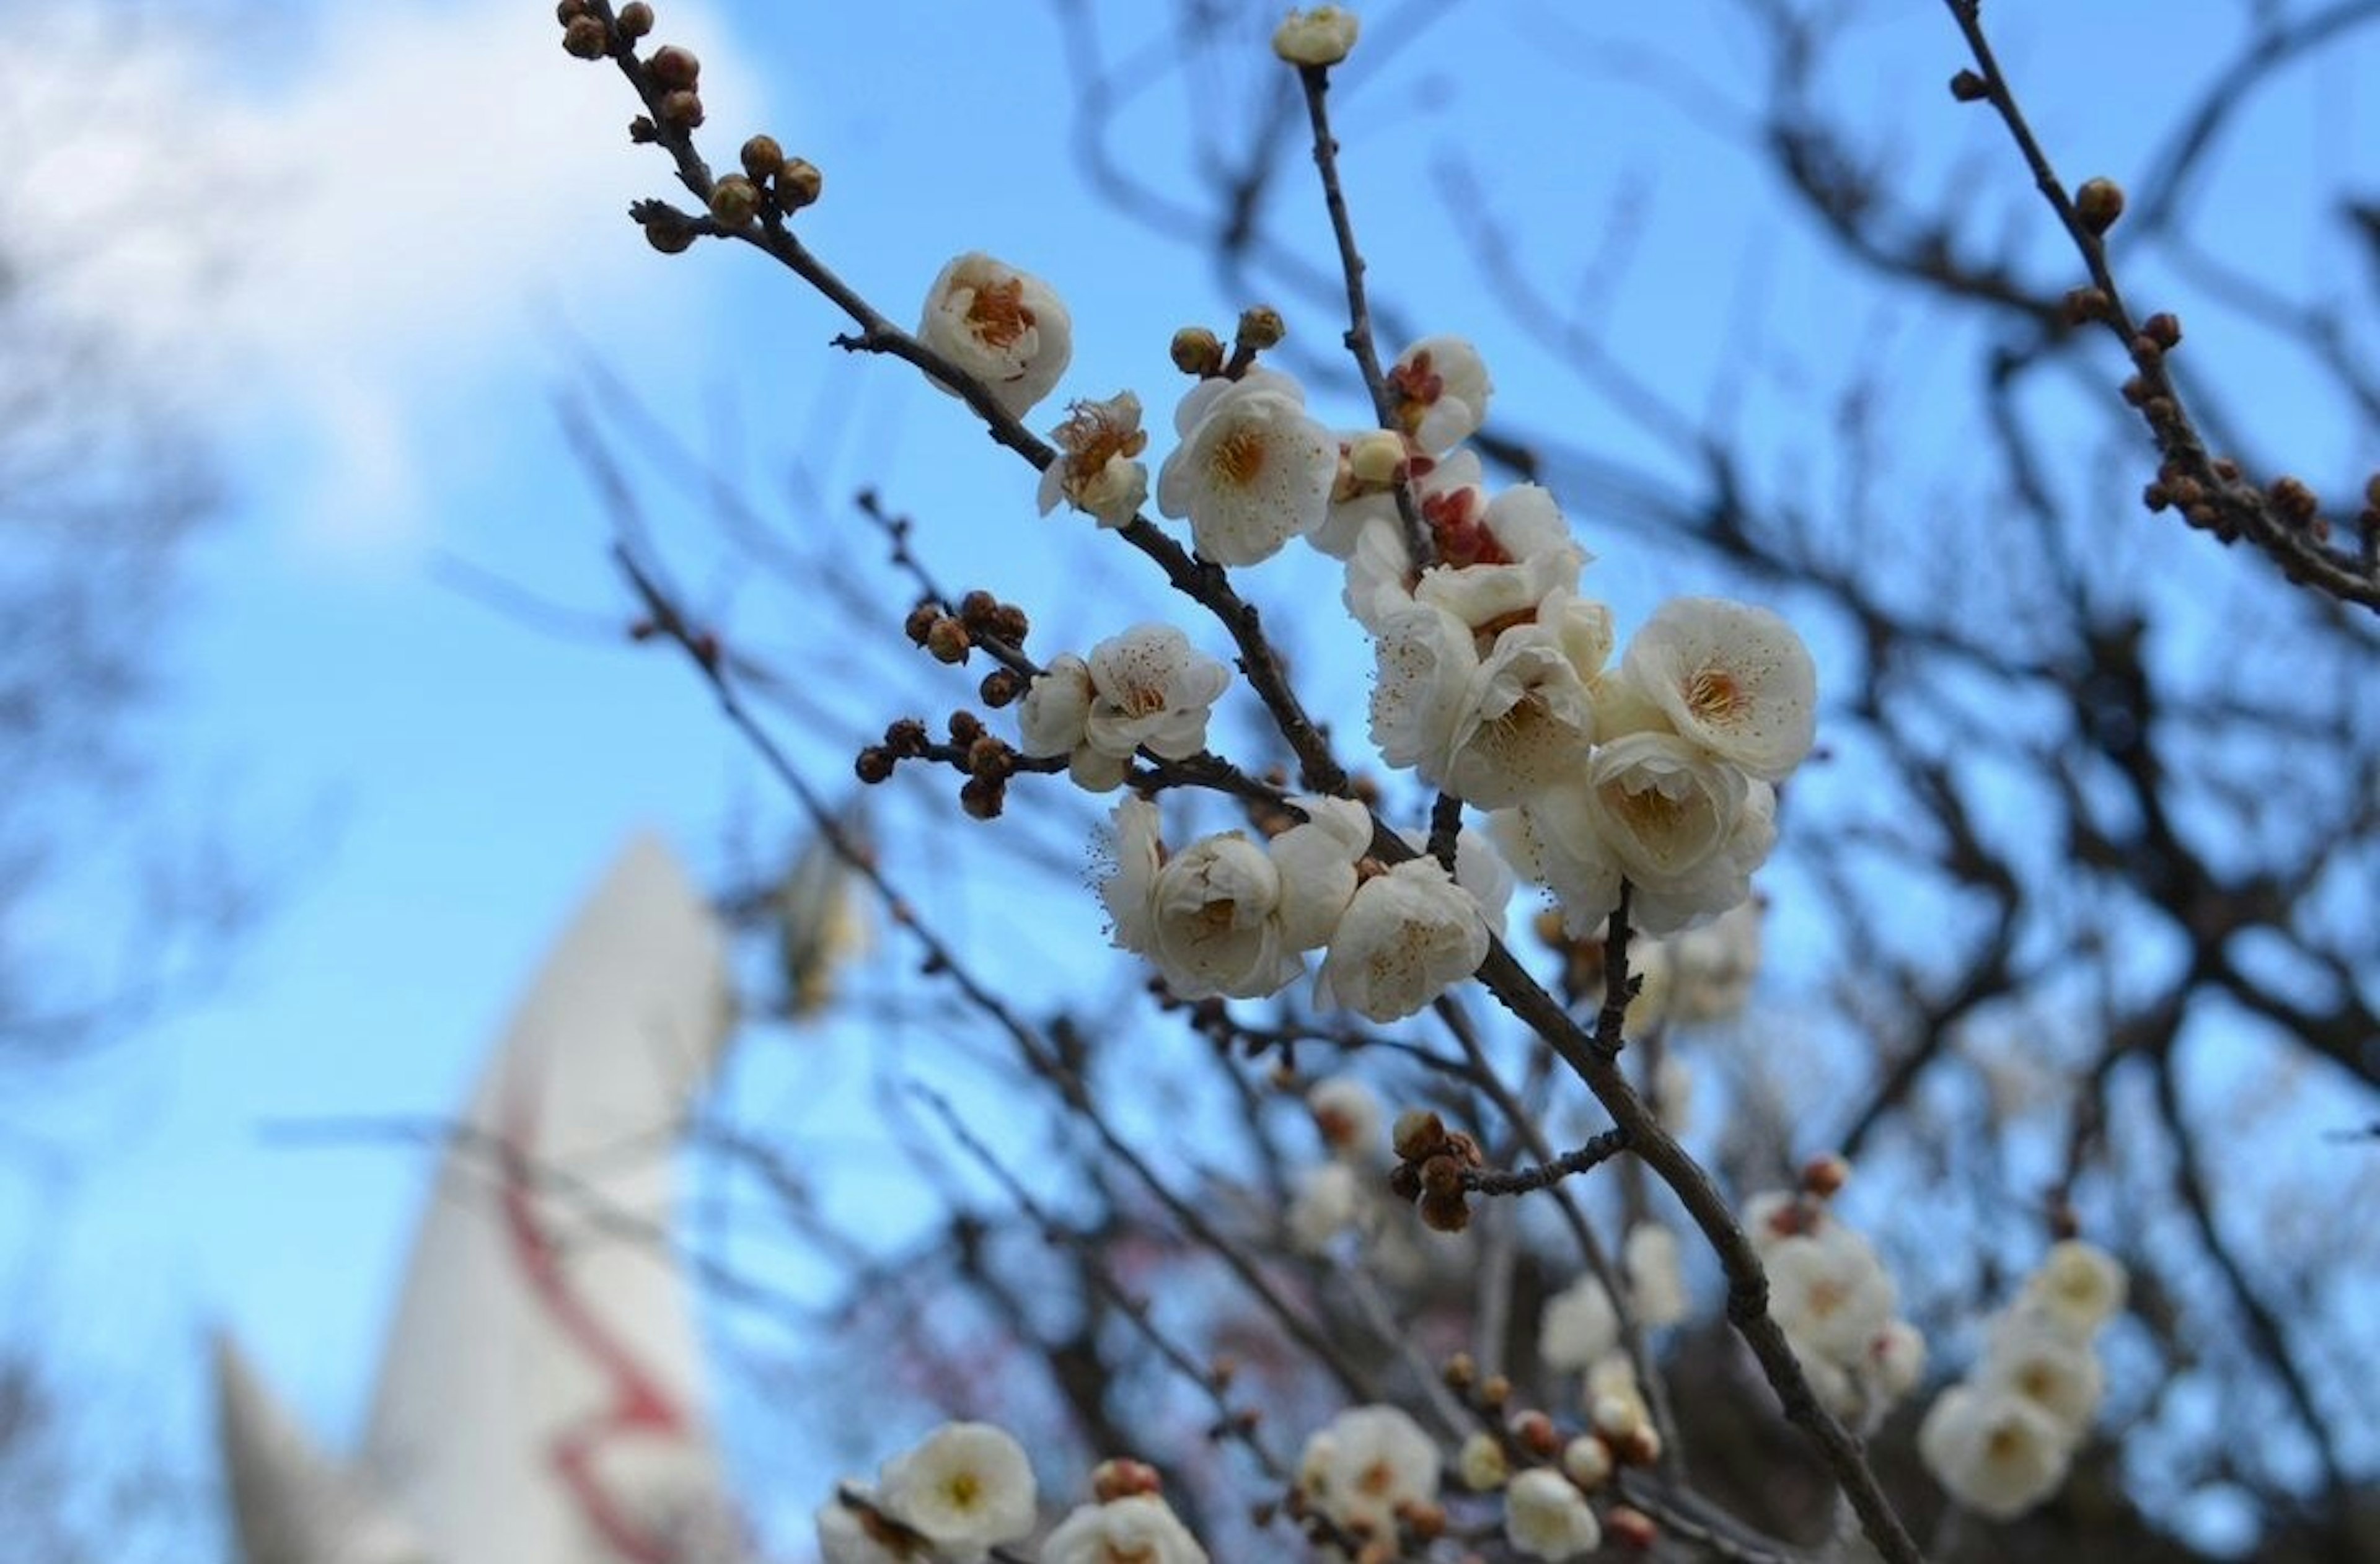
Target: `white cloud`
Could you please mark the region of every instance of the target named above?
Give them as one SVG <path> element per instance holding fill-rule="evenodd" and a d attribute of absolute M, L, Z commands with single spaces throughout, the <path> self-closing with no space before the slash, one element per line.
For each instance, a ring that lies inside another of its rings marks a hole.
<path fill-rule="evenodd" d="M 43 14 L 44 41 L 0 68 L 0 227 L 65 303 L 105 319 L 175 390 L 255 430 L 298 436 L 298 469 L 336 488 L 308 505 L 326 540 L 373 545 L 416 537 L 427 417 L 510 381 L 534 399 L 550 359 L 540 352 L 555 315 L 648 342 L 690 311 L 696 290 L 682 269 L 655 287 L 657 265 L 623 215 L 635 196 L 677 192 L 662 157 L 625 140 L 635 99 L 613 68 L 565 56 L 549 6 L 535 0 L 391 3 L 330 8 L 302 38 L 292 22 L 128 26 L 119 6 Z M 731 67 L 717 23 L 698 6 L 677 0 L 665 9 L 665 34 L 698 49 L 718 134 L 759 120 L 759 95 Z"/>

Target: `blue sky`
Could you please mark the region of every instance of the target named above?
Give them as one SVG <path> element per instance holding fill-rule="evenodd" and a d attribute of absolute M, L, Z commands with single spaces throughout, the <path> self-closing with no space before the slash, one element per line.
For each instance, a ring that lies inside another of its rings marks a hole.
<path fill-rule="evenodd" d="M 80 173 L 42 188 L 56 211 L 139 170 L 158 143 L 259 203 L 218 273 L 220 204 L 93 257 L 90 275 L 223 441 L 236 492 L 231 514 L 198 551 L 153 742 L 172 778 L 160 806 L 189 825 L 218 824 L 278 880 L 269 915 L 207 1000 L 129 1039 L 70 1083 L 63 1186 L 0 1167 L 0 1257 L 29 1324 L 78 1361 L 140 1373 L 189 1438 L 200 1429 L 198 1332 L 228 1323 L 316 1427 L 341 1439 L 359 1414 L 422 1164 L 388 1146 L 291 1147 L 261 1135 L 275 1121 L 450 1109 L 568 906 L 632 824 L 656 823 L 713 871 L 764 784 L 688 677 L 667 656 L 540 635 L 439 583 L 431 563 L 454 555 L 561 602 L 623 615 L 601 515 L 558 432 L 551 403 L 592 352 L 675 427 L 769 493 L 795 456 L 827 500 L 804 524 L 844 529 L 859 570 L 880 552 L 840 499 L 863 479 L 921 517 L 939 569 L 1026 596 L 1057 579 L 1077 539 L 1030 515 L 1031 478 L 892 365 L 856 363 L 823 346 L 839 321 L 747 253 L 650 254 L 621 215 L 629 198 L 668 188 L 662 164 L 618 134 L 632 106 L 616 77 L 564 57 L 535 0 L 393 0 L 369 8 L 282 5 L 249 23 L 275 67 L 225 62 L 201 37 L 159 31 L 132 52 L 122 97 L 143 113 L 94 126 Z M 1173 397 L 1164 345 L 1176 324 L 1231 318 L 1208 274 L 1085 193 L 1063 141 L 1072 92 L 1053 9 L 895 0 L 867 6 L 735 6 L 663 4 L 662 33 L 703 54 L 713 163 L 761 127 L 827 171 L 827 199 L 803 226 L 851 282 L 900 318 L 949 254 L 982 248 L 1050 277 L 1073 308 L 1078 345 L 1071 394 L 1139 388 L 1158 423 Z M 1644 55 L 1603 49 L 1579 88 L 1569 6 L 1463 8 L 1340 101 L 1357 221 L 1385 293 L 1437 302 L 1424 325 L 1480 336 L 1507 406 L 1538 427 L 1604 418 L 1483 295 L 1432 194 L 1432 169 L 1461 150 L 1524 249 L 1585 252 L 1615 200 L 1635 191 L 1645 255 L 1602 325 L 1613 352 L 1693 406 L 1746 319 L 1826 309 L 1841 273 L 1764 205 L 1757 171 L 1637 79 Z M 1948 76 L 1956 41 L 1934 6 L 1881 6 L 1842 101 L 1900 132 L 1918 178 L 1995 181 L 1978 226 L 2037 213 L 2006 154 L 1935 89 L 1906 91 L 1896 72 Z M 2062 6 L 2058 37 L 2012 10 L 2003 42 L 2012 67 L 2044 81 L 2038 124 L 2071 170 L 2129 172 L 2143 150 L 2125 129 L 2146 71 L 2080 84 L 2062 63 L 2177 20 L 2168 4 Z M 1168 91 L 1130 115 L 1135 165 L 1158 184 L 1184 177 L 1184 144 L 1252 107 L 1220 84 L 1194 101 Z M 744 600 L 701 545 L 698 506 L 664 499 L 655 515 L 706 600 L 743 610 L 731 631 L 797 644 L 799 606 Z M 2323 116 L 2272 109 L 2272 149 L 2380 147 L 2348 62 L 2325 65 Z M 1697 588 L 1657 557 L 1601 546 L 1579 515 L 1624 626 L 1658 594 Z M 1642 43 L 1737 60 L 1711 6 L 1645 22 Z M 2244 169 L 2221 176 L 2243 224 L 2289 210 L 2289 183 Z M 1926 387 L 1923 333 L 1874 321 L 1912 387 Z M 2277 408 L 2342 463 L 2352 450 L 2311 410 Z M 1155 8 L 1101 7 L 1119 55 Z M 1344 657 L 1318 662 L 1324 690 L 1361 688 Z M 1963 431 L 1916 421 L 1913 447 L 1953 448 Z M 1336 319 L 1292 314 L 1293 329 L 1327 346 Z M 1749 295 L 1737 273 L 1754 250 L 1775 263 Z M 1111 630 L 1071 600 L 1047 621 Z M 813 745 L 814 775 L 839 780 L 844 758 Z M 1282 575 L 1280 602 L 1327 579 Z M 1274 199 L 1314 209 L 1300 184 Z"/>

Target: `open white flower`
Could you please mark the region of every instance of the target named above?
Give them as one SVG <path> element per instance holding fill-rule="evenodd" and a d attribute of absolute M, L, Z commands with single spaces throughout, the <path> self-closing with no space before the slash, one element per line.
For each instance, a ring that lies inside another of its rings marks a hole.
<path fill-rule="evenodd" d="M 1587 794 L 1600 838 L 1632 879 L 1641 882 L 1673 881 L 1690 874 L 1719 851 L 1742 814 L 1747 791 L 1742 773 L 1708 757 L 1680 738 L 1656 734 L 1634 734 L 1598 746 L 1587 770 Z"/>
<path fill-rule="evenodd" d="M 984 1558 L 990 1547 L 1019 1539 L 1030 1533 L 1036 1521 L 1036 1484 L 1029 1461 L 1018 1440 L 996 1425 L 974 1421 L 944 1424 L 913 1449 L 885 1464 L 880 1485 L 884 1511 L 932 1542 L 938 1558 L 966 1564 Z"/>
<path fill-rule="evenodd" d="M 1344 438 L 1348 452 L 1345 486 L 1337 488 L 1324 525 L 1307 537 L 1314 548 L 1349 564 L 1344 596 L 1352 614 L 1369 628 L 1374 604 L 1391 606 L 1412 599 L 1419 574 L 1406 546 L 1391 482 L 1380 480 L 1372 461 L 1359 473 L 1355 460 L 1377 450 L 1372 437 L 1381 431 L 1366 431 Z M 1482 462 L 1475 452 L 1464 448 L 1439 458 L 1407 454 L 1408 484 L 1425 518 L 1454 511 L 1474 515 L 1487 507 Z M 1402 446 L 1402 436 L 1388 435 Z"/>
<path fill-rule="evenodd" d="M 1866 1366 L 1873 1385 L 1886 1401 L 1896 1401 L 1910 1393 L 1921 1383 L 1927 1359 L 1927 1344 L 1922 1332 L 1906 1319 L 1895 1319 L 1868 1344 Z"/>
<path fill-rule="evenodd" d="M 1808 754 L 1815 737 L 1815 667 L 1801 638 L 1782 618 L 1767 609 L 1715 598 L 1681 598 L 1666 602 L 1632 639 L 1622 661 L 1633 682 L 1659 706 L 1678 734 L 1754 776 L 1775 782 L 1787 774 Z"/>
<path fill-rule="evenodd" d="M 1418 768 L 1423 776 L 1475 806 L 1491 809 L 1516 805 L 1575 775 L 1585 761 L 1594 741 L 1594 709 L 1586 686 L 1556 631 L 1532 623 L 1509 629 L 1497 637 L 1490 654 L 1472 672 L 1453 707 L 1442 757 L 1427 757 Z"/>
<path fill-rule="evenodd" d="M 1946 1390 L 1931 1406 L 1919 1430 L 1918 1446 L 1922 1459 L 1955 1501 L 1994 1521 L 2011 1520 L 2046 1499 L 2064 1479 L 2072 1448 L 2051 1414 L 2024 1397 L 1961 1385 Z"/>
<path fill-rule="evenodd" d="M 2098 1407 L 2104 1388 L 2104 1370 L 2086 1339 L 2079 1339 L 2045 1315 L 2021 1311 L 2002 1315 L 1989 1334 L 1985 1354 L 1969 1382 L 1982 1388 L 2001 1390 L 2025 1398 L 2047 1411 L 2076 1441 L 2087 1431 Z"/>
<path fill-rule="evenodd" d="M 1054 388 L 1071 358 L 1071 320 L 1063 305 L 1045 283 L 978 251 L 956 257 L 942 269 L 929 292 L 917 334 L 921 343 L 986 386 L 995 402 L 1012 416 L 1021 418 Z"/>
<path fill-rule="evenodd" d="M 1471 633 L 1456 617 L 1430 605 L 1408 602 L 1385 613 L 1374 630 L 1375 677 L 1370 707 L 1370 734 L 1384 761 L 1393 767 L 1420 769 L 1427 780 L 1439 775 L 1479 661 Z"/>
<path fill-rule="evenodd" d="M 1359 18 L 1353 13 L 1335 6 L 1325 5 L 1303 10 L 1292 10 L 1276 29 L 1272 40 L 1273 52 L 1284 62 L 1305 67 L 1328 67 L 1343 61 L 1351 52 L 1359 33 Z"/>
<path fill-rule="evenodd" d="M 1594 1276 L 1584 1276 L 1546 1302 L 1540 1318 L 1538 1351 L 1545 1366 L 1557 1370 L 1584 1370 L 1612 1352 L 1621 1341 L 1619 1313 L 1609 1292 Z"/>
<path fill-rule="evenodd" d="M 1107 401 L 1077 401 L 1070 406 L 1068 419 L 1050 432 L 1062 455 L 1043 470 L 1038 496 L 1040 514 L 1047 515 L 1062 501 L 1094 516 L 1103 527 L 1123 527 L 1147 501 L 1149 477 L 1146 464 L 1135 459 L 1147 448 L 1147 434 L 1141 428 L 1142 407 L 1138 397 L 1127 389 Z"/>
<path fill-rule="evenodd" d="M 2087 1337 L 2122 1308 L 2126 1291 L 2126 1273 L 2121 1264 L 2107 1252 L 2082 1240 L 2065 1240 L 2053 1246 L 2040 1267 L 2026 1282 L 2022 1295 L 2025 1305 L 2046 1313 L 2070 1330 Z"/>
<path fill-rule="evenodd" d="M 1601 1529 L 1585 1495 L 1565 1474 L 1550 1468 L 1536 1467 L 1515 1475 L 1506 1488 L 1505 1536 L 1516 1551 L 1532 1558 L 1552 1561 L 1567 1560 L 1596 1550 L 1601 1541 Z"/>
<path fill-rule="evenodd" d="M 1774 789 L 1767 782 L 1752 779 L 1747 781 L 1743 806 L 1720 848 L 1693 872 L 1674 879 L 1640 879 L 1632 904 L 1632 921 L 1637 928 L 1657 935 L 1671 934 L 1695 922 L 1741 904 L 1752 895 L 1751 877 L 1766 861 L 1776 842 Z"/>
<path fill-rule="evenodd" d="M 1448 988 L 1474 973 L 1488 955 L 1491 938 L 1480 904 L 1436 860 L 1424 856 L 1400 863 L 1359 885 L 1331 937 L 1320 973 L 1320 990 L 1326 1001 L 1342 1005 L 1376 1022 L 1389 1022 L 1419 1012 Z"/>
<path fill-rule="evenodd" d="M 1257 998 L 1278 992 L 1303 973 L 1304 965 L 1295 951 L 1285 944 L 1278 914 L 1281 898 L 1281 874 L 1265 848 L 1232 831 L 1201 839 L 1165 863 L 1156 876 L 1150 898 L 1151 955 L 1173 992 L 1186 1000 L 1211 997 Z"/>
<path fill-rule="evenodd" d="M 1385 376 L 1395 407 L 1395 420 L 1421 451 L 1433 456 L 1447 453 L 1479 430 L 1494 388 L 1483 360 L 1472 342 L 1457 335 L 1442 334 L 1425 338 L 1405 348 Z"/>
<path fill-rule="evenodd" d="M 1767 1248 L 1761 1256 L 1770 1282 L 1770 1314 L 1805 1358 L 1813 1352 L 1840 1365 L 1859 1365 L 1870 1342 L 1891 1324 L 1897 1303 L 1897 1287 L 1870 1244 L 1839 1221 L 1815 1233 L 1785 1237 Z"/>
<path fill-rule="evenodd" d="M 1492 635 L 1497 627 L 1535 612 L 1555 591 L 1574 593 L 1588 554 L 1573 539 L 1549 491 L 1525 483 L 1506 490 L 1481 504 L 1483 491 L 1468 488 L 1426 501 L 1422 508 L 1437 551 L 1437 561 L 1414 583 L 1414 597 L 1445 608 L 1477 631 Z M 1604 627 L 1604 647 L 1608 652 L 1609 635 L 1608 616 Z"/>
<path fill-rule="evenodd" d="M 1135 1494 L 1075 1509 L 1050 1534 L 1039 1549 L 1040 1564 L 1207 1564 L 1208 1553 L 1160 1497 L 1153 1494 Z"/>
<path fill-rule="evenodd" d="M 1170 517 L 1188 516 L 1195 548 L 1207 559 L 1224 565 L 1250 565 L 1270 557 L 1294 537 L 1312 532 L 1322 524 L 1338 471 L 1339 443 L 1334 435 L 1305 412 L 1303 390 L 1287 375 L 1255 368 L 1237 382 L 1216 378 L 1202 382 L 1184 397 L 1175 418 L 1183 440 L 1160 469 L 1157 492 L 1160 512 Z"/>
<path fill-rule="evenodd" d="M 1153 955 L 1155 941 L 1153 900 L 1156 881 L 1164 863 L 1157 807 L 1146 798 L 1132 796 L 1121 801 L 1113 810 L 1111 829 L 1113 860 L 1099 878 L 1097 889 L 1110 917 L 1111 940 L 1118 948 L 1142 955 Z"/>
<path fill-rule="evenodd" d="M 1087 662 L 1093 695 L 1085 721 L 1086 742 L 1103 754 L 1123 758 L 1142 748 L 1165 758 L 1182 759 L 1203 750 L 1210 709 L 1232 677 L 1227 666 L 1194 648 L 1182 631 L 1171 625 L 1148 623 L 1097 645 Z"/>
<path fill-rule="evenodd" d="M 1268 846 L 1281 880 L 1278 915 L 1284 947 L 1300 952 L 1320 948 L 1330 940 L 1357 886 L 1356 863 L 1369 849 L 1373 823 L 1367 808 L 1353 801 L 1299 794 L 1289 801 L 1308 818 L 1272 839 Z"/>
<path fill-rule="evenodd" d="M 1301 1485 L 1318 1509 L 1342 1526 L 1368 1525 L 1384 1536 L 1391 1533 L 1399 1506 L 1435 1501 L 1439 1486 L 1441 1458 L 1437 1446 L 1408 1413 L 1391 1405 L 1371 1405 L 1344 1411 L 1309 1439 L 1301 1466 Z"/>
<path fill-rule="evenodd" d="M 1109 792 L 1122 784 L 1127 770 L 1128 750 L 1122 755 L 1110 754 L 1088 742 L 1088 721 L 1096 695 L 1088 663 L 1072 653 L 1057 655 L 1031 683 L 1017 708 L 1020 751 L 1030 757 L 1068 756 L 1072 778 L 1088 792 Z"/>

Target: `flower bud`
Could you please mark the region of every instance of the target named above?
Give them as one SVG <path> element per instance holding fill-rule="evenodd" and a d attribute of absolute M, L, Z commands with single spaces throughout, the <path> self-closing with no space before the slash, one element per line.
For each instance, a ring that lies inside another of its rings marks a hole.
<path fill-rule="evenodd" d="M 1147 1463 L 1127 1458 L 1115 1458 L 1101 1461 L 1094 1470 L 1092 1475 L 1093 1493 L 1100 1503 L 1109 1503 L 1123 1497 L 1160 1493 L 1162 1484 L 1159 1473 Z"/>
<path fill-rule="evenodd" d="M 608 30 L 599 18 L 582 14 L 568 21 L 564 32 L 563 46 L 574 57 L 590 61 L 602 58 L 608 52 L 610 42 Z"/>
<path fill-rule="evenodd" d="M 616 24 L 622 35 L 631 40 L 640 39 L 651 31 L 655 19 L 652 7 L 643 0 L 630 0 L 629 4 L 623 6 L 617 14 Z"/>
<path fill-rule="evenodd" d="M 2074 200 L 2078 216 L 2086 228 L 2095 234 L 2104 234 L 2114 224 L 2124 210 L 2125 197 L 2119 186 L 2107 177 L 2095 177 L 2084 182 L 2076 192 Z"/>
<path fill-rule="evenodd" d="M 692 52 L 677 45 L 665 45 L 654 53 L 649 61 L 648 68 L 655 82 L 666 91 L 691 90 L 698 81 L 699 61 Z"/>
<path fill-rule="evenodd" d="M 1359 33 L 1359 18 L 1337 6 L 1324 5 L 1302 11 L 1292 11 L 1276 30 L 1271 40 L 1274 54 L 1284 62 L 1302 67 L 1323 67 L 1342 63 L 1350 54 Z"/>
<path fill-rule="evenodd" d="M 759 202 L 759 192 L 749 178 L 730 174 L 714 182 L 709 204 L 711 216 L 724 227 L 740 228 L 748 224 L 757 212 Z"/>
<path fill-rule="evenodd" d="M 674 127 L 688 129 L 699 127 L 704 121 L 704 109 L 698 95 L 691 90 L 676 90 L 667 93 L 661 102 L 660 112 L 662 119 Z"/>
<path fill-rule="evenodd" d="M 646 239 L 654 249 L 664 254 L 679 254 L 692 245 L 697 236 L 694 230 L 678 212 L 664 208 L 646 219 L 643 225 Z"/>
<path fill-rule="evenodd" d="M 1236 346 L 1245 355 L 1272 348 L 1286 337 L 1286 324 L 1279 312 L 1270 307 L 1258 305 L 1245 310 L 1241 315 L 1236 333 Z"/>
<path fill-rule="evenodd" d="M 1852 1165 L 1839 1154 L 1826 1153 L 1813 1158 L 1803 1167 L 1801 1179 L 1803 1191 L 1820 1199 L 1830 1198 L 1847 1184 L 1852 1175 Z"/>
<path fill-rule="evenodd" d="M 1174 333 L 1170 346 L 1171 361 L 1184 373 L 1201 377 L 1210 377 L 1220 372 L 1224 361 L 1224 350 L 1219 337 L 1206 327 L 1184 327 Z"/>
<path fill-rule="evenodd" d="M 1561 1445 L 1552 1419 L 1541 1410 L 1530 1409 L 1514 1414 L 1508 1422 L 1508 1429 L 1518 1443 L 1532 1454 L 1543 1458 L 1552 1458 Z"/>
<path fill-rule="evenodd" d="M 1397 1156 L 1404 1161 L 1417 1161 L 1434 1155 L 1445 1144 L 1446 1133 L 1443 1122 L 1434 1111 L 1415 1108 L 1399 1114 L 1392 1130 L 1392 1146 Z"/>
<path fill-rule="evenodd" d="M 1501 1444 L 1491 1435 L 1483 1431 L 1474 1433 L 1466 1438 L 1459 1452 L 1457 1465 L 1458 1475 L 1465 1486 L 1475 1492 L 1488 1492 L 1501 1486 L 1509 1476 L 1509 1468 Z"/>
<path fill-rule="evenodd" d="M 1605 1538 L 1633 1551 L 1649 1552 L 1659 1539 L 1659 1530 L 1654 1520 L 1645 1512 L 1629 1506 L 1613 1506 L 1603 1518 L 1603 1531 Z"/>
<path fill-rule="evenodd" d="M 1601 1437 L 1589 1434 L 1572 1438 L 1563 1449 L 1561 1462 L 1564 1473 L 1584 1491 L 1593 1493 L 1609 1480 L 1615 1466 L 1609 1449 Z"/>
<path fill-rule="evenodd" d="M 1988 85 L 1983 77 L 1972 69 L 1962 68 L 1954 74 L 1949 82 L 1949 90 L 1955 100 L 1963 103 L 1972 103 L 1985 100 L 1988 95 Z"/>
<path fill-rule="evenodd" d="M 764 134 L 757 134 L 747 139 L 740 150 L 739 160 L 747 176 L 756 183 L 765 181 L 773 176 L 785 161 L 782 147 L 773 137 Z"/>
<path fill-rule="evenodd" d="M 965 662 L 972 645 L 972 640 L 964 625 L 955 618 L 942 617 L 936 620 L 929 630 L 925 642 L 925 649 L 937 660 L 947 664 L 959 664 Z"/>
<path fill-rule="evenodd" d="M 1026 692 L 1026 683 L 1023 676 L 1005 667 L 995 669 L 986 674 L 979 687 L 979 695 L 986 705 L 996 709 L 1014 704 Z"/>
<path fill-rule="evenodd" d="M 822 191 L 822 172 L 807 159 L 796 157 L 783 161 L 776 172 L 776 189 L 781 207 L 789 212 L 808 207 L 819 200 Z"/>

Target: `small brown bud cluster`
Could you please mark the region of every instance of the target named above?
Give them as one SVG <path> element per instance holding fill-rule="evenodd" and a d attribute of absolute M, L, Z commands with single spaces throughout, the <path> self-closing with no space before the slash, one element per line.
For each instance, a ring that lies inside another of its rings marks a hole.
<path fill-rule="evenodd" d="M 1400 1116 L 1394 1127 L 1393 1146 L 1400 1162 L 1390 1177 L 1390 1188 L 1399 1198 L 1415 1201 L 1423 1222 L 1437 1231 L 1463 1231 L 1471 1218 L 1465 1176 L 1485 1165 L 1476 1142 L 1467 1134 L 1448 1131 L 1437 1113 L 1415 1109 Z"/>
<path fill-rule="evenodd" d="M 979 590 L 967 593 L 954 614 L 935 600 L 923 600 L 910 611 L 904 623 L 905 635 L 941 661 L 955 665 L 964 663 L 978 640 L 995 639 L 1012 650 L 1020 646 L 1029 630 L 1029 622 L 1023 610 Z"/>
<path fill-rule="evenodd" d="M 646 73 L 661 95 L 657 107 L 658 122 L 667 129 L 682 133 L 699 127 L 704 122 L 705 111 L 698 93 L 699 60 L 691 51 L 678 45 L 665 45 L 655 51 L 646 63 Z"/>
<path fill-rule="evenodd" d="M 662 254 L 678 254 L 689 249 L 698 236 L 698 229 L 688 216 L 663 201 L 638 201 L 631 207 L 631 216 L 641 227 L 648 243 Z"/>
<path fill-rule="evenodd" d="M 1973 103 L 1986 100 L 1989 95 L 1988 84 L 1981 75 L 1970 68 L 1961 68 L 1949 80 L 1949 91 L 1954 99 L 1962 103 Z"/>
<path fill-rule="evenodd" d="M 902 718 L 889 725 L 880 743 L 863 747 L 855 758 L 855 772 L 861 782 L 872 785 L 885 782 L 901 762 L 924 758 L 949 765 L 967 776 L 960 793 L 961 804 L 973 818 L 988 819 L 998 816 L 1004 806 L 1007 782 L 1018 769 L 1019 756 L 1010 744 L 988 731 L 977 714 L 963 709 L 952 712 L 946 722 L 946 741 L 933 742 L 922 719 Z"/>

